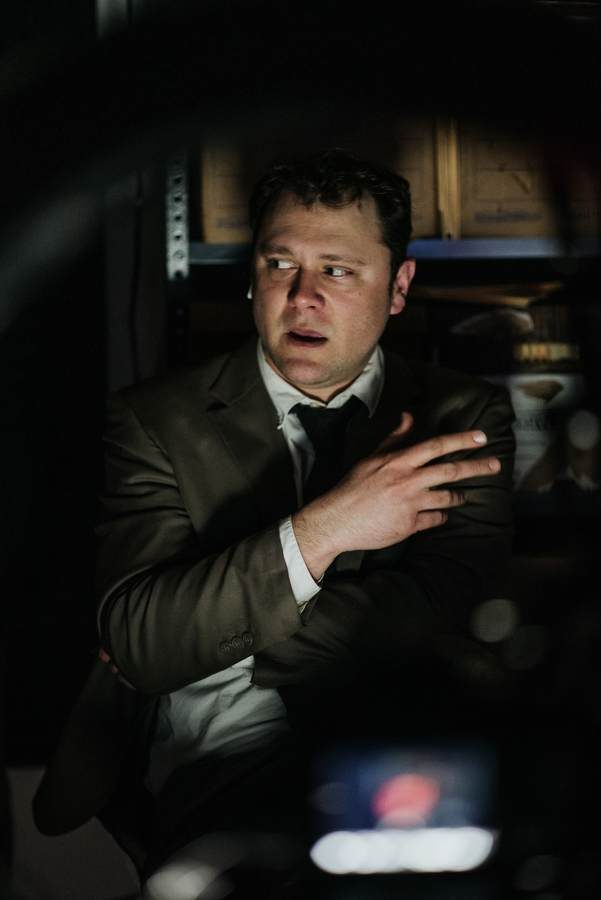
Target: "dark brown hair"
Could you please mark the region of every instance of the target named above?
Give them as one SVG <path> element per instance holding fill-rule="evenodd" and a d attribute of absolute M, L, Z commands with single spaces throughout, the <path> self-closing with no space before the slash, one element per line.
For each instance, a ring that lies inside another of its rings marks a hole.
<path fill-rule="evenodd" d="M 267 213 L 282 193 L 291 193 L 309 208 L 316 202 L 339 209 L 358 200 L 366 194 L 374 198 L 380 223 L 383 243 L 390 249 L 391 287 L 399 267 L 405 259 L 411 232 L 411 200 L 409 183 L 405 178 L 373 163 L 358 158 L 345 150 L 331 149 L 315 155 L 300 158 L 275 161 L 257 182 L 250 199 L 249 214 L 254 246 L 262 223 Z"/>

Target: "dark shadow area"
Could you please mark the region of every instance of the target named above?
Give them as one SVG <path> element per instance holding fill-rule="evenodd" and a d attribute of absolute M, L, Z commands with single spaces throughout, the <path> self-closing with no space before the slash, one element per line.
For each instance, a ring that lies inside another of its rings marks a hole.
<path fill-rule="evenodd" d="M 7 688 L 6 692 L 7 724 L 5 752 L 10 763 L 33 764 L 44 760 L 57 739 L 61 724 L 95 652 L 95 612 L 92 598 L 93 530 L 101 472 L 100 435 L 103 411 L 103 323 L 101 297 L 102 276 L 96 247 L 85 252 L 67 276 L 55 282 L 50 293 L 27 308 L 0 340 L 2 439 L 5 466 L 2 526 L 4 615 Z"/>
<path fill-rule="evenodd" d="M 565 185 L 577 159 L 600 177 L 598 32 L 575 19 L 552 15 L 539 4 L 460 4 L 445 12 L 424 7 L 403 10 L 398 24 L 385 4 L 371 4 L 363 16 L 340 19 L 339 3 L 307 4 L 294 12 L 286 3 L 229 3 L 151 5 L 135 31 L 94 44 L 89 8 L 78 39 L 26 47 L 8 59 L 8 87 L 1 101 L 9 139 L 0 148 L 4 213 L 0 226 L 0 277 L 4 308 L 0 337 L 0 390 L 2 466 L 2 562 L 4 705 L 0 705 L 0 761 L 18 766 L 47 761 L 97 650 L 93 586 L 95 501 L 100 487 L 107 353 L 103 239 L 98 211 L 105 190 L 131 172 L 152 164 L 162 171 L 174 149 L 193 147 L 207 134 L 299 136 L 325 134 L 333 119 L 364 115 L 365 128 L 399 113 L 425 112 L 495 122 L 517 133 L 528 132 L 558 151 L 550 154 L 565 254 L 546 260 L 423 261 L 416 284 L 438 285 L 561 279 L 564 287 L 554 300 L 570 305 L 569 334 L 580 347 L 586 407 L 601 416 L 599 258 L 578 260 L 570 255 L 572 232 Z M 500 852 L 490 869 L 461 881 L 461 897 L 511 896 L 527 859 L 546 856 L 557 860 L 556 874 L 538 887 L 569 898 L 598 897 L 601 885 L 598 843 L 601 613 L 598 586 L 599 490 L 584 497 L 567 482 L 518 511 L 514 557 L 505 590 L 518 619 L 502 641 L 490 640 L 482 657 L 443 647 L 424 670 L 397 673 L 400 678 L 421 686 L 407 699 L 384 684 L 376 705 L 359 691 L 353 701 L 339 699 L 340 720 L 317 715 L 321 738 L 352 739 L 343 726 L 355 705 L 367 712 L 362 729 L 385 738 L 484 738 L 495 746 L 500 764 L 499 818 L 504 828 Z M 481 308 L 423 300 L 416 307 L 414 325 L 386 335 L 383 343 L 421 358 L 482 375 L 507 373 L 506 341 L 497 329 L 476 337 L 452 329 Z M 170 286 L 169 324 L 165 338 L 172 367 L 188 366 L 241 341 L 252 327 L 248 314 L 232 311 L 232 333 L 196 331 L 196 339 L 183 347 L 173 311 L 200 294 L 219 303 L 245 296 L 247 267 L 193 271 L 189 280 Z M 407 876 L 403 897 L 456 897 L 456 885 Z M 0 781 L 0 878 L 11 847 L 6 793 Z M 370 886 L 348 879 L 349 897 L 389 897 L 390 883 L 375 879 Z M 407 732 L 380 730 L 377 724 L 405 702 Z M 337 882 L 312 871 L 308 883 L 325 886 L 330 898 L 346 896 Z M 71 212 L 80 203 L 91 208 L 79 218 Z M 14 30 L 26 45 L 29 25 Z"/>

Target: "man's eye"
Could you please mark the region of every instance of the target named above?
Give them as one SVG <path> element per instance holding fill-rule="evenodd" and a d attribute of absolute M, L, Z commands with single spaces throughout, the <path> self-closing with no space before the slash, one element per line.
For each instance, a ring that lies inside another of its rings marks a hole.
<path fill-rule="evenodd" d="M 267 263 L 268 267 L 274 269 L 278 270 L 289 269 L 294 268 L 294 263 L 290 260 L 283 259 L 279 259 L 271 258 L 273 259 L 268 259 Z"/>
<path fill-rule="evenodd" d="M 327 274 L 334 277 L 341 277 L 350 274 L 349 270 L 341 267 L 335 266 L 329 266 L 325 268 L 326 275 Z"/>

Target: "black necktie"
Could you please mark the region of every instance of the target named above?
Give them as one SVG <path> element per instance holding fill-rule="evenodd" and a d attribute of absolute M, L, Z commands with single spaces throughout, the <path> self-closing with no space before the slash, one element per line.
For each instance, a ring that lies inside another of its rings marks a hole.
<path fill-rule="evenodd" d="M 340 408 L 320 408 L 298 403 L 292 410 L 298 417 L 315 451 L 315 461 L 308 479 L 303 488 L 304 503 L 308 503 L 338 483 L 344 473 L 344 454 L 346 433 L 350 420 L 363 405 L 359 399 L 353 396 Z"/>

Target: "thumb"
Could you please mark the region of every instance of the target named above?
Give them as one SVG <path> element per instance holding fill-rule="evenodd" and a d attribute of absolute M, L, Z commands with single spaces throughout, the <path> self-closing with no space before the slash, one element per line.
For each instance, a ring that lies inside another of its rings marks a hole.
<path fill-rule="evenodd" d="M 408 433 L 413 426 L 414 422 L 412 414 L 407 411 L 403 411 L 401 420 L 397 426 L 383 440 L 380 444 L 378 449 L 387 449 L 393 446 L 397 443 L 399 438 Z"/>

